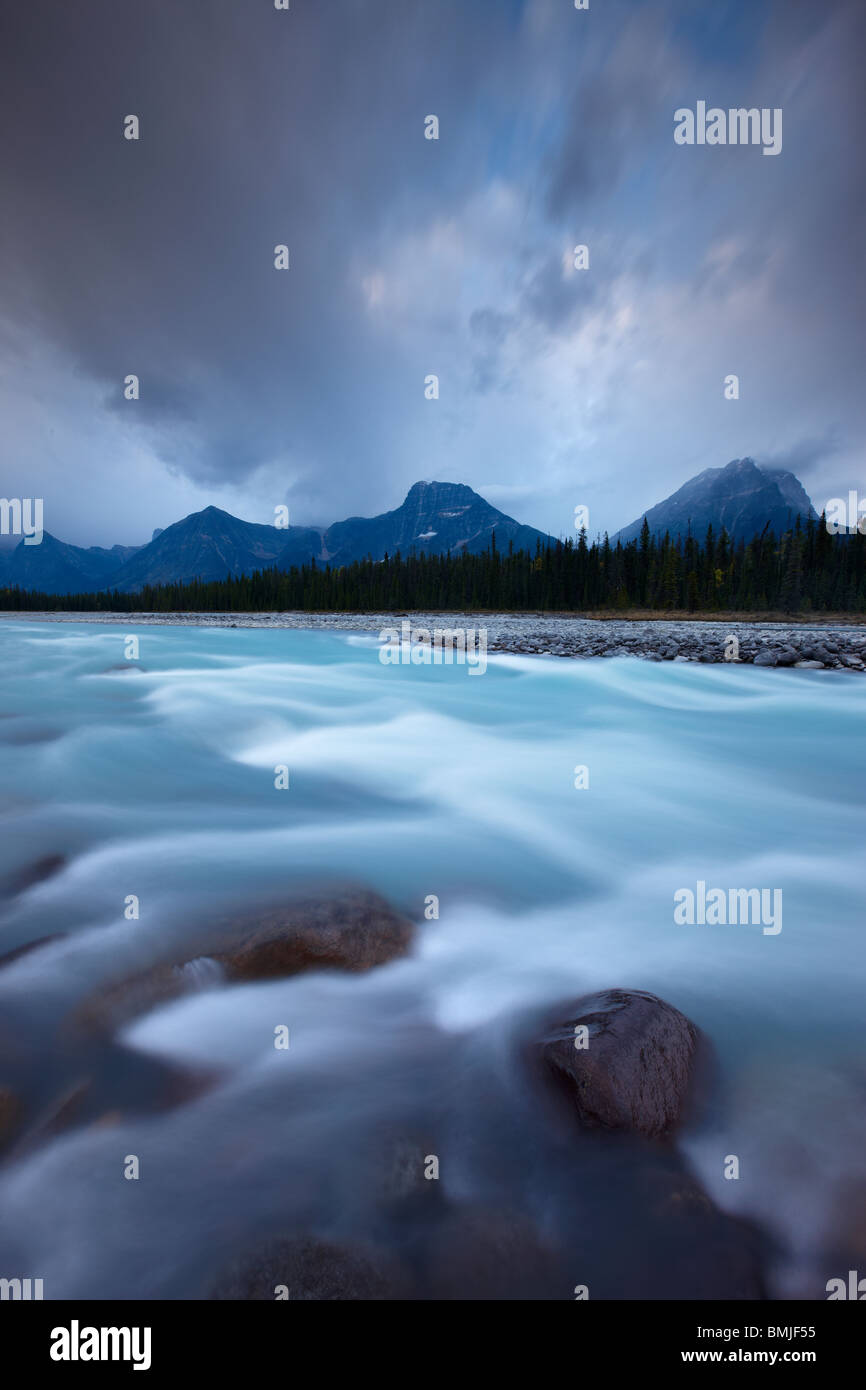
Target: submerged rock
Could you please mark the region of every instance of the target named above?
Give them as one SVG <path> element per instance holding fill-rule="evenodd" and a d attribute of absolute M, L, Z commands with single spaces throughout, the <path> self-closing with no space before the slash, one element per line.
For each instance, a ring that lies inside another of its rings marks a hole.
<path fill-rule="evenodd" d="M 104 986 L 80 1005 L 74 1016 L 74 1023 L 86 1032 L 111 1034 L 153 1008 L 170 1002 L 192 991 L 180 968 L 169 965 L 160 965 L 125 979 Z"/>
<path fill-rule="evenodd" d="M 359 890 L 332 898 L 295 900 L 278 906 L 268 905 L 241 917 L 218 920 L 201 932 L 197 943 L 208 953 L 157 966 L 101 987 L 77 1008 L 73 1022 L 86 1032 L 111 1033 L 150 1010 L 194 992 L 228 982 L 264 980 L 292 975 L 308 969 L 336 968 L 360 973 L 406 954 L 414 938 L 414 925 L 374 892 Z"/>
<path fill-rule="evenodd" d="M 91 1050 L 79 1049 L 77 1056 L 77 1075 L 24 1115 L 23 1108 L 13 1111 L 7 1144 L 10 1158 L 17 1159 L 74 1129 L 115 1125 L 135 1116 L 162 1114 L 193 1101 L 217 1085 L 223 1077 L 214 1069 L 190 1068 L 113 1043 L 95 1045 Z M 2 1088 L 0 1088 L 0 1140 L 2 1136 Z"/>
<path fill-rule="evenodd" d="M 218 1301 L 311 1301 L 375 1301 L 402 1297 L 399 1267 L 385 1254 L 372 1248 L 343 1246 L 310 1236 L 271 1240 L 259 1250 L 235 1261 L 212 1286 L 206 1297 Z"/>
<path fill-rule="evenodd" d="M 638 1297 L 704 1300 L 762 1300 L 768 1296 L 765 1269 L 773 1247 L 769 1236 L 752 1220 L 723 1212 L 683 1164 L 677 1152 L 670 1150 L 667 1159 L 659 1153 L 637 1169 L 634 1196 L 649 1236 L 646 1264 L 635 1290 Z"/>
<path fill-rule="evenodd" d="M 432 1300 L 453 1299 L 464 1301 L 480 1300 L 571 1299 L 572 1290 L 562 1252 L 544 1242 L 532 1221 L 516 1210 L 454 1204 L 430 1233 L 419 1278 L 419 1297 Z"/>
<path fill-rule="evenodd" d="M 567 1020 L 552 1027 L 541 1041 L 543 1058 L 554 1078 L 564 1087 L 584 1127 L 628 1131 L 652 1138 L 668 1137 L 677 1126 L 686 1103 L 700 1032 L 681 1012 L 648 992 L 613 989 L 579 999 Z"/>
<path fill-rule="evenodd" d="M 414 925 L 374 892 L 358 891 L 332 899 L 297 902 L 263 911 L 240 921 L 235 929 L 237 942 L 229 949 L 214 953 L 230 980 L 252 980 L 279 977 L 314 968 L 334 968 L 362 972 L 407 954 L 414 936 Z"/>

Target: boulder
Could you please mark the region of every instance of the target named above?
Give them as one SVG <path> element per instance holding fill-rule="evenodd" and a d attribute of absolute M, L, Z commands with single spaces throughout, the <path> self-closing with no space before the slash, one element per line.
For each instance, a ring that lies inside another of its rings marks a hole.
<path fill-rule="evenodd" d="M 336 968 L 360 973 L 408 953 L 414 936 L 414 925 L 374 892 L 358 891 L 331 899 L 289 903 L 245 917 L 235 928 L 236 939 L 232 947 L 213 954 L 224 968 L 229 981 L 268 979 L 294 974 L 307 969 Z"/>
<path fill-rule="evenodd" d="M 685 1106 L 700 1037 L 698 1029 L 683 1014 L 659 998 L 647 992 L 612 989 L 577 1000 L 566 1020 L 551 1027 L 541 1041 L 542 1056 L 552 1077 L 565 1090 L 584 1127 L 626 1131 L 652 1138 L 667 1138 L 677 1126 Z M 589 1032 L 585 1049 L 575 1045 L 579 1038 L 575 1030 L 584 1024 Z"/>
<path fill-rule="evenodd" d="M 630 1293 L 632 1297 L 723 1301 L 736 1300 L 760 1301 L 768 1297 L 765 1269 L 774 1251 L 770 1237 L 752 1220 L 723 1212 L 684 1166 L 672 1150 L 669 1159 L 640 1165 L 634 1194 L 640 1214 L 636 1219 L 643 1227 L 648 1257 L 646 1266 Z M 656 1265 L 655 1252 L 665 1251 L 661 1261 Z"/>
<path fill-rule="evenodd" d="M 362 972 L 407 953 L 413 939 L 415 926 L 374 892 L 358 890 L 330 898 L 291 900 L 278 906 L 271 904 L 238 917 L 224 918 L 210 923 L 199 936 L 199 944 L 210 953 L 173 964 L 163 963 L 124 979 L 104 985 L 77 1008 L 74 1022 L 87 1033 L 111 1034 L 136 1017 L 180 997 L 227 982 L 253 981 L 284 977 L 312 968 L 334 968 Z"/>
<path fill-rule="evenodd" d="M 75 1012 L 74 1021 L 87 1033 L 112 1034 L 137 1017 L 192 991 L 189 977 L 180 966 L 160 965 L 122 980 L 103 986 L 96 992 L 85 999 Z"/>
<path fill-rule="evenodd" d="M 498 1301 L 571 1299 L 572 1294 L 571 1270 L 560 1249 L 544 1241 L 533 1223 L 522 1211 L 505 1208 L 490 1208 L 467 1204 L 453 1204 L 429 1232 L 419 1275 L 419 1297 L 430 1300 Z"/>
<path fill-rule="evenodd" d="M 18 1159 L 74 1129 L 111 1126 L 136 1116 L 161 1114 L 194 1101 L 217 1085 L 224 1078 L 216 1069 L 192 1069 L 115 1043 L 95 1043 L 89 1051 L 79 1048 L 77 1074 L 40 1103 L 38 1113 L 32 1113 L 25 1127 L 20 1122 L 22 1112 L 14 1111 L 10 1138 L 15 1144 L 9 1156 Z"/>

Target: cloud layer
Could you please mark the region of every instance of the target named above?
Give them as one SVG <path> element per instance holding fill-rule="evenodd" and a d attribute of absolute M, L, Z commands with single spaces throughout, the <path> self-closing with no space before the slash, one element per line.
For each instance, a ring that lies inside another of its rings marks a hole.
<path fill-rule="evenodd" d="M 698 18 L 687 0 L 604 0 L 579 13 L 565 0 L 298 0 L 284 13 L 263 0 L 150 0 L 147 5 L 30 0 L 3 18 L 0 146 L 0 403 L 4 424 L 3 494 L 45 496 L 46 529 L 78 543 L 140 542 L 182 514 L 213 501 L 256 521 L 286 500 L 299 524 L 390 509 L 419 477 L 465 481 L 525 522 L 566 535 L 576 504 L 589 504 L 592 530 L 618 529 L 698 470 L 745 455 L 796 469 L 816 501 L 865 483 L 863 390 L 866 213 L 862 179 L 866 14 L 858 0 L 717 2 Z M 784 150 L 769 160 L 755 147 L 676 147 L 673 111 L 696 103 L 783 108 Z M 141 377 L 141 400 L 123 400 L 126 374 Z M 274 270 L 275 244 L 290 246 L 291 270 Z M 740 376 L 740 401 L 724 400 L 723 378 Z M 141 139 L 123 139 L 123 118 L 139 115 Z M 573 246 L 589 246 L 590 269 L 574 269 Z M 426 115 L 439 116 L 440 140 L 424 139 Z M 425 400 L 424 379 L 437 374 L 440 399 Z"/>

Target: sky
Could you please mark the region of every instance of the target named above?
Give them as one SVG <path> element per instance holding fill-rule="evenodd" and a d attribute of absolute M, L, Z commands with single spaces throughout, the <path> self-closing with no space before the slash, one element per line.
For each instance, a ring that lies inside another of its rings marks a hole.
<path fill-rule="evenodd" d="M 853 0 L 594 0 L 581 12 L 571 0 L 292 0 L 288 12 L 261 0 L 18 0 L 0 17 L 0 408 L 4 497 L 43 497 L 45 530 L 79 545 L 143 544 L 154 530 L 210 504 L 264 523 L 285 503 L 295 524 L 320 524 L 395 508 L 418 479 L 465 482 L 507 513 L 556 536 L 573 534 L 575 507 L 588 507 L 590 534 L 620 529 L 701 470 L 744 456 L 796 472 L 816 504 L 866 486 L 866 362 L 865 3 Z M 767 157 L 759 145 L 677 145 L 674 112 L 698 105 L 782 109 L 782 151 Z M 275 269 L 275 246 L 289 246 L 289 270 Z M 128 114 L 139 117 L 139 140 L 123 138 Z M 124 398 L 127 375 L 139 376 L 140 399 Z M 589 247 L 589 268 L 575 269 L 574 246 Z M 739 377 L 739 399 L 725 399 L 727 375 Z M 439 139 L 424 138 L 429 115 L 439 118 Z M 439 377 L 438 400 L 424 393 L 428 376 Z"/>

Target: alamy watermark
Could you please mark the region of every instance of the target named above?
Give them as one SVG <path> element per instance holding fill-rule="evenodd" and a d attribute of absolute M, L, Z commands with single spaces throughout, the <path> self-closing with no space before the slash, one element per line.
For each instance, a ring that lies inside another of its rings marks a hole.
<path fill-rule="evenodd" d="M 413 627 L 409 620 L 403 619 L 400 628 L 384 628 L 379 633 L 380 650 L 379 659 L 383 665 L 467 665 L 469 675 L 483 674 L 487 667 L 487 630 L 483 628 L 453 628 L 449 629 Z"/>
<path fill-rule="evenodd" d="M 732 108 L 727 110 L 715 107 L 708 108 L 705 101 L 699 100 L 694 111 L 689 108 L 678 108 L 674 114 L 674 142 L 680 145 L 728 145 L 762 144 L 764 155 L 778 155 L 782 149 L 782 108 Z"/>
<path fill-rule="evenodd" d="M 43 538 L 43 499 L 20 498 L 0 498 L 0 535 L 23 535 L 25 545 L 40 545 Z"/>
<path fill-rule="evenodd" d="M 43 1299 L 43 1278 L 0 1278 L 0 1300 L 26 1301 Z"/>
<path fill-rule="evenodd" d="M 69 1327 L 57 1326 L 51 1332 L 50 1358 L 55 1361 L 122 1361 L 131 1362 L 134 1371 L 151 1369 L 151 1355 L 152 1331 L 150 1327 L 111 1327 L 81 1326 L 77 1319 L 73 1319 Z"/>
<path fill-rule="evenodd" d="M 682 887 L 674 892 L 674 922 L 679 925 L 761 925 L 765 935 L 778 935 L 782 929 L 782 889 L 707 888 L 705 881 L 697 881 L 696 890 Z"/>
<path fill-rule="evenodd" d="M 826 531 L 833 536 L 842 533 L 866 535 L 866 497 L 860 499 L 856 490 L 849 490 L 847 501 L 842 498 L 830 498 L 824 509 Z"/>
<path fill-rule="evenodd" d="M 849 1270 L 847 1281 L 840 1277 L 832 1278 L 828 1280 L 825 1286 L 828 1301 L 850 1300 L 855 1301 L 866 1301 L 866 1278 L 860 1278 L 858 1270 Z"/>

